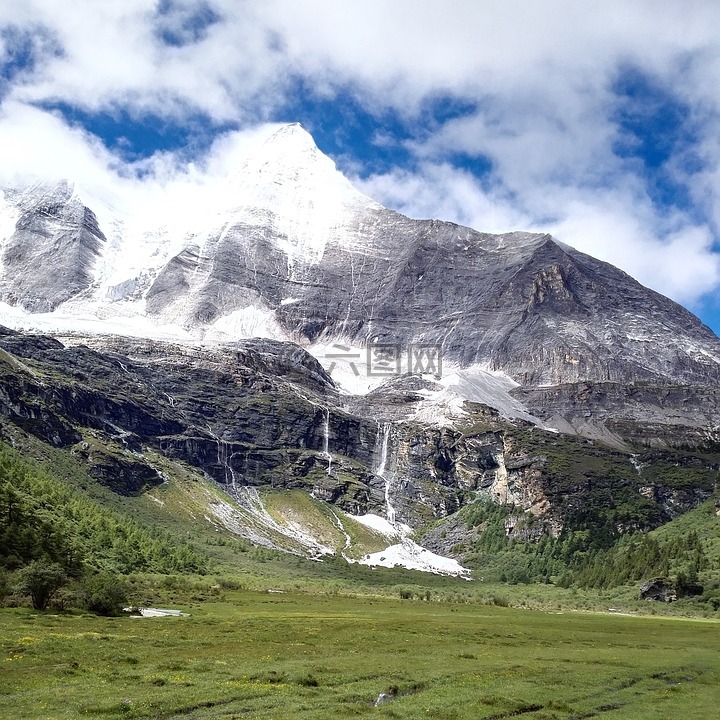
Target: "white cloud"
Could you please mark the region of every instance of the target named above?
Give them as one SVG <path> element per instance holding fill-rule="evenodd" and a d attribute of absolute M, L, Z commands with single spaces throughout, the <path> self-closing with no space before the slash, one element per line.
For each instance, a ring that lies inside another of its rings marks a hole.
<path fill-rule="evenodd" d="M 19 13 L 0 11 L 0 24 L 43 28 L 55 37 L 63 53 L 46 58 L 36 75 L 15 88 L 12 99 L 28 102 L 62 101 L 91 110 L 126 108 L 131 112 L 181 116 L 191 110 L 205 112 L 216 120 L 241 119 L 247 113 L 256 114 L 257 104 L 272 96 L 274 84 L 282 85 L 286 74 L 262 24 L 255 17 L 251 4 L 230 4 L 227 9 L 221 9 L 228 19 L 210 26 L 205 37 L 182 46 L 164 44 L 158 31 L 168 31 L 168 22 L 181 25 L 183 17 L 159 18 L 156 12 L 157 3 L 149 0 L 128 0 L 98 3 L 93 0 L 76 0 L 71 11 L 55 0 L 29 0 Z"/>
<path fill-rule="evenodd" d="M 86 185 L 103 184 L 107 181 L 107 172 L 115 160 L 99 139 L 80 129 L 70 128 L 59 115 L 48 112 L 17 102 L 6 101 L 0 109 L 0 175 L 7 184 L 29 178 L 45 177 L 58 178 L 71 176 Z"/>
<path fill-rule="evenodd" d="M 160 152 L 131 164 L 124 162 L 104 146 L 100 140 L 80 128 L 68 126 L 59 115 L 14 102 L 6 102 L 0 113 L 0 186 L 20 185 L 40 179 L 56 180 L 71 179 L 89 197 L 115 209 L 122 216 L 139 209 L 145 212 L 155 207 L 159 221 L 197 214 L 196 207 L 210 206 L 217 183 L 238 171 L 251 149 L 277 129 L 278 124 L 264 124 L 237 131 L 227 132 L 217 137 L 202 160 L 189 165 L 172 153 Z"/>
<path fill-rule="evenodd" d="M 714 49 L 720 9 L 715 2 L 676 3 L 558 0 L 544 2 L 453 0 L 394 0 L 391 4 L 381 0 L 304 0 L 266 0 L 262 3 L 238 3 L 234 0 L 174 3 L 178 11 L 159 17 L 155 0 L 127 0 L 112 2 L 77 0 L 71 12 L 55 0 L 31 0 L 0 10 L 0 24 L 48 28 L 57 38 L 65 53 L 49 60 L 39 75 L 16 91 L 16 98 L 33 101 L 58 98 L 94 109 L 126 103 L 140 110 L 169 111 L 192 105 L 221 120 L 247 113 L 253 103 L 262 102 L 269 108 L 280 102 L 289 76 L 298 72 L 311 84 L 326 89 L 347 83 L 356 86 L 364 98 L 401 109 L 416 107 L 426 96 L 456 92 L 468 96 L 546 94 L 550 103 L 562 102 L 565 111 L 589 88 L 603 87 L 619 62 L 633 62 L 664 75 L 676 73 L 678 63 L 693 53 Z M 209 6 L 219 18 L 197 41 L 178 47 L 164 44 L 157 33 L 170 25 L 177 34 L 194 6 Z M 706 62 L 695 75 L 708 81 Z"/>
<path fill-rule="evenodd" d="M 487 232 L 502 232 L 528 227 L 533 219 L 522 212 L 509 198 L 487 192 L 478 179 L 468 172 L 455 168 L 448 164 L 425 163 L 419 172 L 397 170 L 386 174 L 370 176 L 364 179 L 354 178 L 354 184 L 365 194 L 411 217 L 419 219 L 444 219 Z"/>

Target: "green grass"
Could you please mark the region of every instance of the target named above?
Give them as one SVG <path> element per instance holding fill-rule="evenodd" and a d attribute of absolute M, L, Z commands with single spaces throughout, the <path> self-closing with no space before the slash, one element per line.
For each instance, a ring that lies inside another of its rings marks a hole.
<path fill-rule="evenodd" d="M 716 622 L 524 611 L 494 606 L 329 596 L 231 591 L 222 602 L 190 603 L 181 607 L 192 614 L 186 618 L 143 619 L 41 614 L 24 609 L 0 609 L 2 648 L 0 683 L 0 717 L 23 719 L 100 718 L 336 718 L 360 716 L 398 718 L 500 718 L 521 716 L 538 720 L 600 717 L 639 720 L 677 717 L 706 720 L 716 712 L 720 682 L 720 633 Z M 374 701 L 382 691 L 396 695 L 394 700 L 374 709 Z"/>

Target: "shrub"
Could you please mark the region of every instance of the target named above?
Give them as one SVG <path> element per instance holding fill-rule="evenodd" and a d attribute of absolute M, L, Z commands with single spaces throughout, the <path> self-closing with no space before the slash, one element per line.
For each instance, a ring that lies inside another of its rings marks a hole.
<path fill-rule="evenodd" d="M 489 604 L 500 607 L 509 607 L 510 603 L 507 597 L 503 596 L 494 595 L 489 598 Z"/>
<path fill-rule="evenodd" d="M 53 596 L 48 606 L 58 610 L 66 610 L 72 608 L 81 608 L 85 607 L 85 597 L 81 587 L 74 583 L 74 584 L 60 588 Z"/>
<path fill-rule="evenodd" d="M 109 616 L 118 615 L 127 603 L 130 590 L 128 583 L 120 577 L 107 573 L 102 573 L 85 578 L 83 584 L 84 604 L 86 608 L 100 615 Z"/>
<path fill-rule="evenodd" d="M 222 578 L 217 578 L 217 585 L 221 588 L 225 590 L 240 590 L 245 588 L 242 583 L 234 579 L 225 577 L 220 577 Z"/>
<path fill-rule="evenodd" d="M 44 560 L 35 560 L 17 572 L 18 583 L 17 591 L 31 596 L 33 608 L 39 610 L 46 609 L 51 599 L 60 588 L 68 582 L 68 578 L 62 566 L 56 563 L 48 562 Z"/>

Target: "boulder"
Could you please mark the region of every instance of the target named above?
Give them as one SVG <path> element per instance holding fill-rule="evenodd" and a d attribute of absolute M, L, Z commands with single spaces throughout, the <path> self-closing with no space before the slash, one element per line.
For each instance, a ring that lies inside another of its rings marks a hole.
<path fill-rule="evenodd" d="M 674 583 L 670 579 L 659 577 L 643 582 L 640 588 L 640 599 L 669 603 L 677 600 L 677 594 Z"/>

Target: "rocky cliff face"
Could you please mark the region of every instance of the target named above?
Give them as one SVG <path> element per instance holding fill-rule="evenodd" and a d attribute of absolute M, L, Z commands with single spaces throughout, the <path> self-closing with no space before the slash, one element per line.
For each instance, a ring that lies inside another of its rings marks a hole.
<path fill-rule="evenodd" d="M 30 312 L 48 312 L 87 289 L 93 281 L 94 264 L 101 252 L 105 239 L 94 214 L 75 194 L 72 185 L 66 182 L 54 184 L 39 184 L 30 188 L 8 193 L 15 225 L 9 237 L 3 238 L 2 267 L 2 279 L 0 283 L 0 299 L 12 305 L 18 305 Z"/>
<path fill-rule="evenodd" d="M 424 401 L 420 394 L 379 391 L 368 415 L 349 406 L 317 361 L 297 346 L 266 340 L 250 340 L 213 351 L 148 341 L 94 340 L 102 351 L 41 336 L 29 336 L 6 330 L 0 337 L 0 411 L 7 421 L 58 447 L 66 448 L 88 463 L 91 474 L 117 492 L 133 494 L 164 480 L 151 458 L 157 454 L 183 462 L 212 478 L 233 496 L 245 488 L 302 489 L 357 516 L 370 512 L 415 527 L 450 516 L 479 496 L 517 508 L 507 530 L 509 535 L 530 539 L 595 522 L 611 523 L 615 532 L 654 527 L 710 497 L 720 466 L 720 454 L 707 447 L 704 452 L 639 448 L 633 454 L 582 439 L 545 431 L 521 419 L 510 423 L 489 407 L 470 403 L 458 428 L 433 426 L 413 421 L 414 407 Z M 391 419 L 378 421 L 375 416 L 391 413 Z"/>

